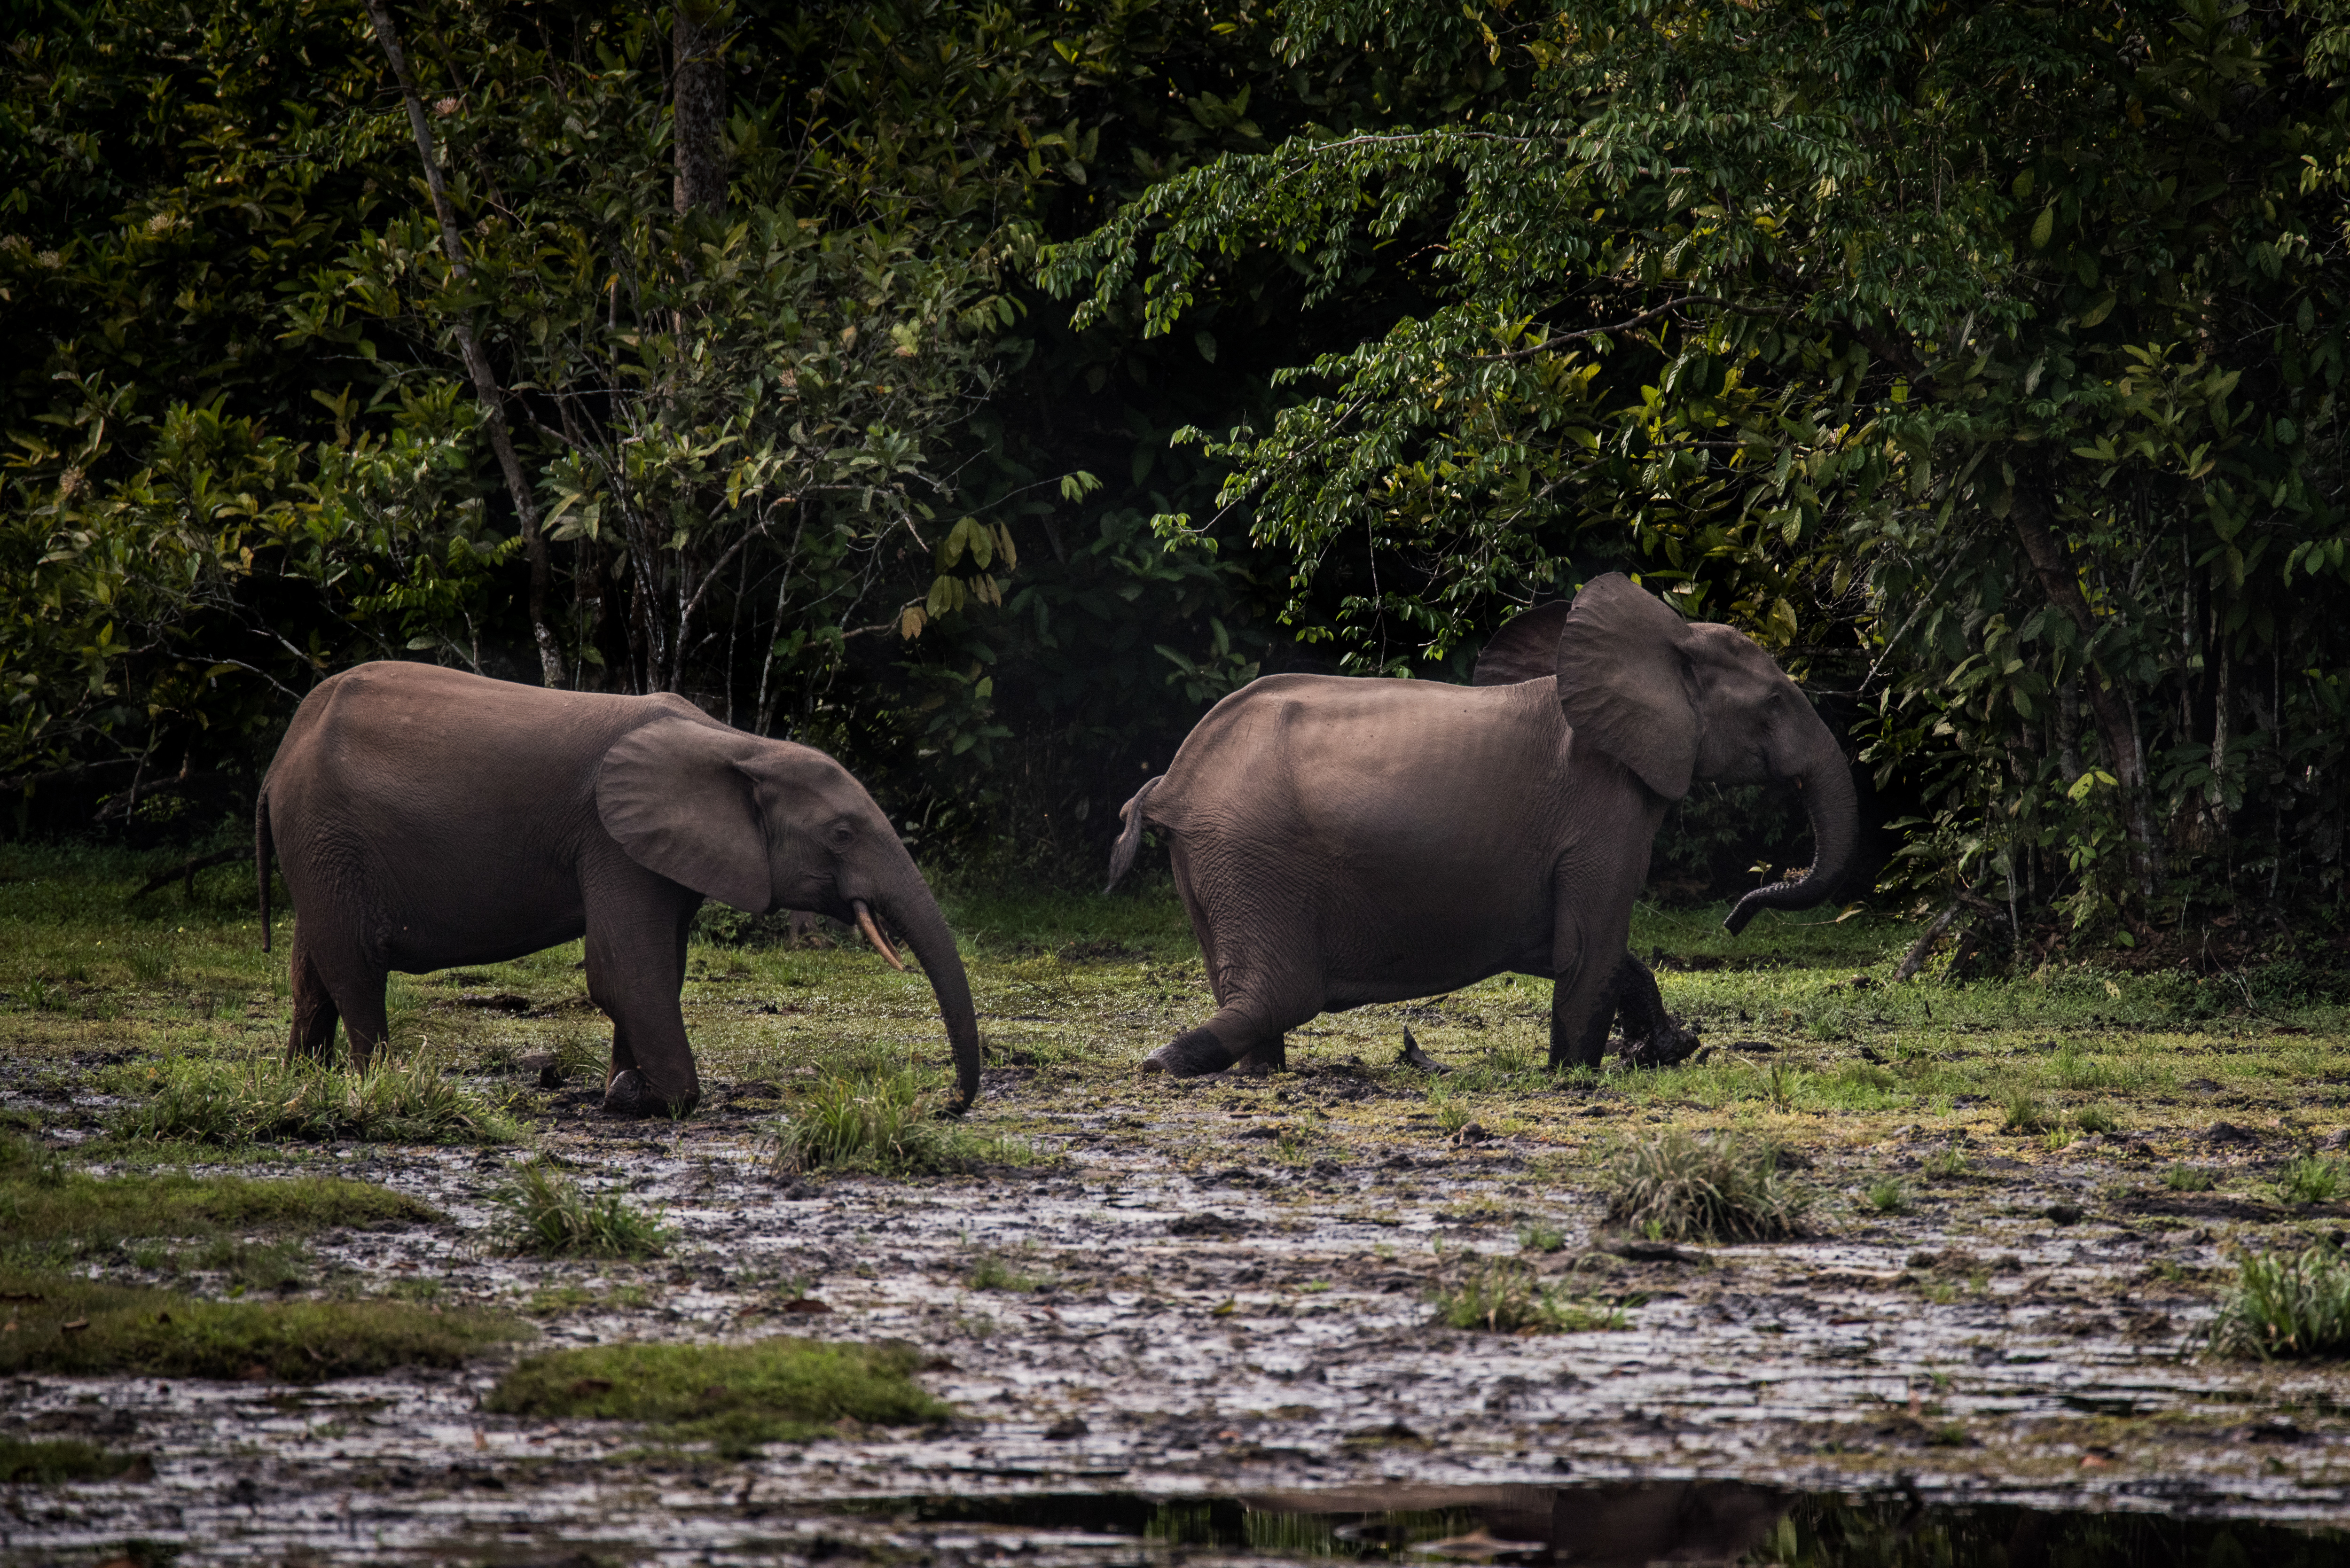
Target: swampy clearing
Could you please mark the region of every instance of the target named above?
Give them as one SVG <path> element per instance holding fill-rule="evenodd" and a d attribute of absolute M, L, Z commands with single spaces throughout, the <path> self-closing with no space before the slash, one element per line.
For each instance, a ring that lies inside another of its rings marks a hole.
<path fill-rule="evenodd" d="M 128 905 L 142 868 L 92 857 L 20 855 L 0 889 L 0 1101 L 13 1137 L 5 1189 L 5 1561 L 95 1563 L 139 1549 L 210 1560 L 768 1560 L 805 1550 L 942 1560 L 962 1550 L 807 1523 L 847 1499 L 1087 1493 L 1210 1499 L 1378 1485 L 1488 1487 L 1679 1480 L 2350 1522 L 2350 1382 L 2336 1362 L 2220 1358 L 2205 1344 L 2241 1259 L 2325 1245 L 2350 1222 L 2350 1168 L 2333 1162 L 2350 1116 L 2350 1019 L 2297 964 L 2214 977 L 2057 966 L 2022 981 L 1888 982 L 1916 928 L 1886 916 L 1765 918 L 1733 941 L 1711 911 L 1640 913 L 1635 943 L 1711 1054 L 1686 1067 L 1574 1078 L 1542 1072 L 1548 985 L 1502 980 L 1423 1003 L 1326 1016 L 1290 1037 L 1288 1074 L 1179 1084 L 1136 1074 L 1140 1057 L 1210 1010 L 1197 954 L 1164 884 L 1115 898 L 949 896 L 991 1047 L 985 1095 L 942 1149 L 945 1174 L 776 1168 L 778 1121 L 912 1066 L 943 1083 L 944 1046 L 927 986 L 864 949 L 696 945 L 686 1002 L 707 1098 L 681 1123 L 614 1122 L 593 1108 L 604 1035 L 570 947 L 512 964 L 394 981 L 400 1076 L 284 1089 L 285 981 L 228 872 Z M 786 1427 L 745 1426 L 747 1373 L 686 1392 L 656 1420 L 619 1420 L 593 1366 L 535 1404 L 500 1386 L 523 1357 L 633 1344 L 742 1345 L 781 1335 L 878 1346 L 897 1395 L 829 1385 Z M 1609 1162 L 1675 1128 L 1773 1147 L 1806 1210 L 1796 1238 L 1721 1245 L 1605 1221 Z M 636 1259 L 518 1253 L 513 1193 L 526 1167 L 640 1224 Z M 1448 1075 L 1398 1064 L 1405 1027 Z"/>

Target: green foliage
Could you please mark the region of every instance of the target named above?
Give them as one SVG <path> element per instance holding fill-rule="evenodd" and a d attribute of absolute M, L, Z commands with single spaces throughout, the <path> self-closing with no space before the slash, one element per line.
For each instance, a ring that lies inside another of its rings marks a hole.
<path fill-rule="evenodd" d="M 2341 1160 L 2307 1153 L 2290 1161 L 2273 1185 L 2279 1200 L 2288 1203 L 2328 1203 L 2335 1200 L 2350 1189 L 2350 1167 Z"/>
<path fill-rule="evenodd" d="M 140 1461 L 136 1456 L 109 1452 L 91 1444 L 72 1440 L 47 1441 L 0 1438 L 0 1485 L 56 1485 L 63 1482 L 106 1480 L 120 1475 Z"/>
<path fill-rule="evenodd" d="M 2004 1100 L 2002 1130 L 2012 1134 L 2029 1134 L 2054 1129 L 2055 1123 L 2040 1100 L 2028 1091 L 2019 1089 L 2011 1092 Z"/>
<path fill-rule="evenodd" d="M 545 1160 L 535 1160 L 522 1167 L 495 1198 L 500 1215 L 494 1228 L 500 1244 L 510 1252 L 536 1256 L 634 1259 L 654 1258 L 665 1251 L 673 1232 L 610 1191 L 594 1198 Z"/>
<path fill-rule="evenodd" d="M 1622 1309 L 1569 1298 L 1544 1282 L 1534 1270 L 1519 1260 L 1479 1256 L 1461 1268 L 1456 1279 L 1440 1288 L 1433 1298 L 1439 1323 L 1456 1329 L 1509 1334 L 1567 1333 L 1625 1329 L 1630 1325 Z"/>
<path fill-rule="evenodd" d="M 796 1173 L 826 1168 L 864 1170 L 899 1176 L 966 1171 L 985 1164 L 1027 1163 L 1036 1157 L 1026 1145 L 977 1134 L 943 1118 L 948 1091 L 926 1075 L 911 1069 L 885 1069 L 860 1075 L 827 1075 L 791 1092 L 786 1114 L 777 1126 L 775 1167 L 781 1173 Z"/>
<path fill-rule="evenodd" d="M 484 1409 L 512 1415 L 647 1421 L 681 1439 L 711 1441 L 723 1456 L 745 1458 L 767 1442 L 806 1440 L 830 1434 L 843 1422 L 889 1427 L 930 1425 L 950 1418 L 953 1410 L 924 1392 L 912 1377 L 923 1358 L 903 1341 L 870 1345 L 778 1337 L 743 1345 L 620 1344 L 560 1351 L 525 1359 L 484 1399 Z"/>
<path fill-rule="evenodd" d="M 1702 1239 L 1719 1241 L 1770 1241 L 1800 1234 L 1814 1193 L 1779 1169 L 1778 1150 L 1727 1134 L 1693 1137 L 1677 1129 L 1629 1144 L 1608 1163 L 1603 1177 L 1608 1222 L 1636 1233 L 1666 1240 Z"/>
<path fill-rule="evenodd" d="M 0 1336 L 0 1375 L 120 1376 L 234 1379 L 251 1377 L 307 1384 L 414 1366 L 447 1369 L 528 1331 L 510 1318 L 468 1310 L 440 1311 L 381 1301 L 264 1303 L 205 1301 L 173 1293 L 117 1286 L 68 1275 L 0 1272 L 18 1331 Z"/>
<path fill-rule="evenodd" d="M 2223 1294 L 2209 1341 L 2213 1354 L 2235 1358 L 2280 1359 L 2336 1358 L 2350 1351 L 2350 1267 L 2334 1249 L 2317 1246 L 2296 1254 L 2246 1255 L 2240 1260 L 2236 1280 Z"/>
<path fill-rule="evenodd" d="M 234 1061 L 172 1056 L 121 1085 L 146 1097 L 118 1116 L 116 1131 L 126 1138 L 221 1144 L 262 1140 L 367 1139 L 390 1142 L 491 1145 L 515 1142 L 520 1132 L 512 1119 L 442 1073 L 438 1064 L 419 1055 L 398 1061 L 380 1052 L 365 1072 L 328 1067 L 272 1054 Z"/>
<path fill-rule="evenodd" d="M 2162 1179 L 2166 1189 L 2182 1192 L 2199 1192 L 2213 1190 L 2219 1184 L 2219 1174 L 2210 1169 L 2180 1164 L 2174 1164 L 2165 1169 Z"/>
<path fill-rule="evenodd" d="M 263 1180 L 157 1172 L 97 1178 L 41 1162 L 15 1139 L 0 1139 L 0 1201 L 9 1248 L 36 1254 L 63 1249 L 76 1254 L 111 1247 L 130 1239 L 226 1237 L 260 1230 L 310 1231 L 332 1227 L 373 1228 L 432 1221 L 442 1216 L 416 1199 L 371 1184 L 326 1177 Z"/>
<path fill-rule="evenodd" d="M 1864 1190 L 1864 1199 L 1869 1208 L 1879 1214 L 1897 1215 L 1908 1212 L 1911 1205 L 1908 1186 L 1897 1178 L 1886 1177 L 1872 1181 Z"/>

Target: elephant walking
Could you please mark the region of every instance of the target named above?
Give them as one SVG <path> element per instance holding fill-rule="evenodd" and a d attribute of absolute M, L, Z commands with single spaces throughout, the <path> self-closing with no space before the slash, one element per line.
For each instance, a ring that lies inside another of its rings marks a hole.
<path fill-rule="evenodd" d="M 1845 877 L 1856 840 L 1854 784 L 1842 749 L 1801 692 L 1759 646 L 1730 627 L 1691 623 L 1617 573 L 1588 583 L 1568 608 L 1497 640 L 1492 683 L 1461 687 L 1428 681 L 1284 675 L 1261 679 L 1222 701 L 1188 736 L 1166 774 L 1147 782 L 1129 802 L 1111 865 L 1112 887 L 1130 866 L 1146 825 L 1167 835 L 1176 885 L 1201 948 L 1217 1012 L 1152 1054 L 1146 1065 L 1187 1077 L 1248 1061 L 1278 1063 L 1284 1033 L 1322 1012 L 1448 992 L 1504 971 L 1552 978 L 1550 1063 L 1596 1066 L 1626 983 L 1627 943 L 1630 915 L 1665 809 L 1700 778 L 1732 784 L 1792 777 L 1805 793 L 1816 846 L 1806 875 L 1746 894 L 1725 923 L 1735 933 L 1760 909 L 1814 907 Z M 1528 677 L 1505 666 L 1531 663 L 1553 625 L 1548 674 Z"/>
<path fill-rule="evenodd" d="M 588 992 L 615 1025 L 604 1108 L 620 1114 L 683 1113 L 698 1101 L 699 1082 L 680 1006 L 689 928 L 706 895 L 751 912 L 803 909 L 858 922 L 892 964 L 899 962 L 874 919 L 886 917 L 918 955 L 943 1016 L 966 1105 L 978 1090 L 979 1039 L 968 983 L 950 931 L 917 866 L 866 790 L 833 759 L 809 747 L 751 736 L 719 722 L 676 695 L 637 697 L 547 691 L 418 664 L 376 661 L 328 679 L 304 699 L 273 762 L 256 803 L 255 853 L 265 948 L 269 944 L 269 859 L 276 854 L 298 913 L 290 958 L 293 1011 L 289 1054 L 328 1054 L 339 1015 L 358 1064 L 386 1039 L 386 975 L 509 960 L 585 935 Z"/>

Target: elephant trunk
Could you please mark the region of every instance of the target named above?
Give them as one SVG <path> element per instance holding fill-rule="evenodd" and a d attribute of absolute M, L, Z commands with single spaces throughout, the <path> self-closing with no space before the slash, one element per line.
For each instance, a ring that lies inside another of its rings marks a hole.
<path fill-rule="evenodd" d="M 1796 775 L 1804 794 L 1814 841 L 1814 862 L 1801 877 L 1767 886 L 1746 893 L 1723 922 L 1731 934 L 1739 933 L 1761 909 L 1800 909 L 1812 908 L 1833 897 L 1850 869 L 1858 838 L 1855 788 L 1847 762 L 1825 726 L 1821 725 L 1816 761 Z"/>
<path fill-rule="evenodd" d="M 951 935 L 933 897 L 909 857 L 902 871 L 878 902 L 882 911 L 905 940 L 932 987 L 953 1052 L 958 1082 L 958 1110 L 967 1108 L 975 1099 L 980 1085 L 980 1043 L 974 1009 L 967 979 Z"/>

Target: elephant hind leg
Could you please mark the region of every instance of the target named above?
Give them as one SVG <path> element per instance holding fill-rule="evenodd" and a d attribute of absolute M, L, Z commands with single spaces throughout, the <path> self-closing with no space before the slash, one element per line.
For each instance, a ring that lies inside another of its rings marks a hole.
<path fill-rule="evenodd" d="M 1235 1066 L 1251 1073 L 1271 1073 L 1285 1069 L 1285 1030 L 1314 1016 L 1310 1011 L 1294 1019 L 1274 1023 L 1249 1010 L 1227 1003 L 1204 1024 L 1186 1031 L 1146 1059 L 1142 1065 L 1145 1072 L 1164 1072 L 1181 1079 L 1221 1072 Z"/>
<path fill-rule="evenodd" d="M 289 963 L 293 1012 L 288 1048 L 289 1057 L 331 1060 L 336 1023 L 341 1021 L 354 1069 L 365 1070 L 376 1050 L 389 1043 L 385 1001 L 386 971 L 333 942 L 307 934 L 297 917 Z"/>
<path fill-rule="evenodd" d="M 328 1061 L 331 1057 L 338 1011 L 310 955 L 301 927 L 297 924 L 291 943 L 289 964 L 292 1016 L 287 1052 L 290 1060 Z"/>

